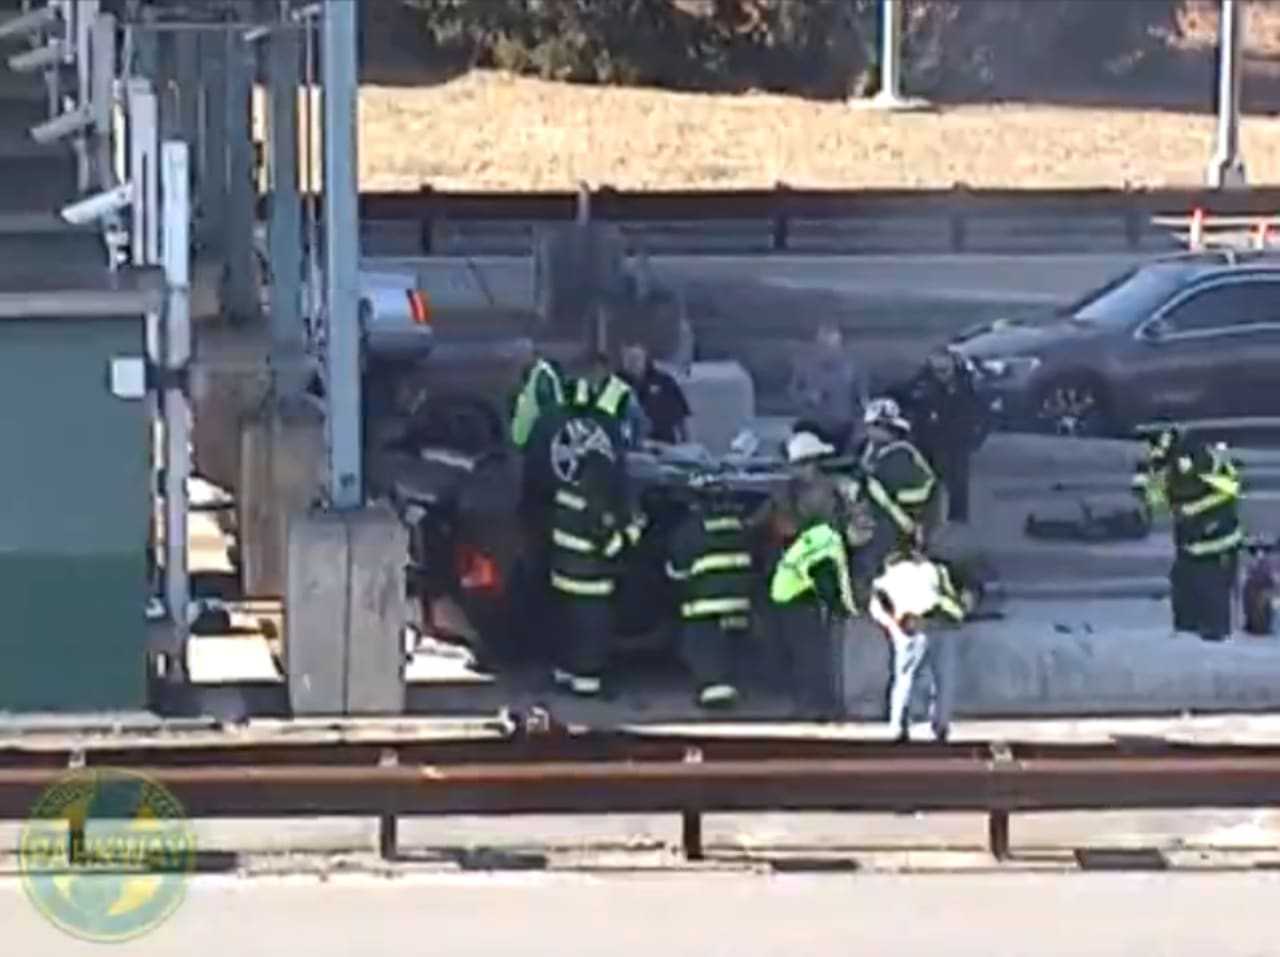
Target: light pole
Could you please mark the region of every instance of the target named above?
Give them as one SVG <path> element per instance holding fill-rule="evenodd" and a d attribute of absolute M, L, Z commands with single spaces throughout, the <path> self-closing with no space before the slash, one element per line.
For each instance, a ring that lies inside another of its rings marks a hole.
<path fill-rule="evenodd" d="M 904 96 L 901 90 L 904 0 L 881 0 L 880 11 L 880 89 L 876 96 L 870 99 L 853 99 L 849 104 L 857 108 L 901 112 L 928 109 L 928 103 L 921 99 Z"/>
<path fill-rule="evenodd" d="M 1209 165 L 1207 178 L 1209 187 L 1217 189 L 1247 186 L 1244 163 L 1239 146 L 1239 121 L 1240 111 L 1242 23 L 1240 0 L 1222 0 L 1220 23 L 1217 146 Z"/>

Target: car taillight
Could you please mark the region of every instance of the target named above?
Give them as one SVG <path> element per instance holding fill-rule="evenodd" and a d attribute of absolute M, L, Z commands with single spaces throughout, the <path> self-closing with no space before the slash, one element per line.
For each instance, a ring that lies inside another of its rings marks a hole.
<path fill-rule="evenodd" d="M 455 560 L 458 580 L 463 590 L 482 591 L 491 591 L 499 589 L 501 583 L 497 563 L 490 555 L 470 545 L 461 545 L 457 547 Z"/>
<path fill-rule="evenodd" d="M 419 290 L 408 290 L 406 293 L 409 303 L 410 312 L 414 325 L 429 325 L 431 321 L 429 302 L 425 294 Z"/>

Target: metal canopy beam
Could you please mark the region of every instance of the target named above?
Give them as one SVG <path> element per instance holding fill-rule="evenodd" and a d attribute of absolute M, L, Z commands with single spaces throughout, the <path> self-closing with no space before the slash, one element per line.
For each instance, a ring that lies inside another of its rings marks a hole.
<path fill-rule="evenodd" d="M 363 503 L 359 335 L 358 326 L 358 270 L 359 238 L 357 168 L 357 3 L 327 3 L 321 16 L 321 54 L 324 109 L 324 273 L 326 313 L 325 392 L 327 401 L 328 505 L 335 510 L 358 509 Z"/>
<path fill-rule="evenodd" d="M 301 76 L 300 38 L 294 30 L 275 33 L 268 39 L 270 94 L 269 150 L 270 196 L 268 234 L 271 275 L 269 320 L 275 361 L 302 356 L 305 348 L 305 338 L 301 315 L 302 237 L 302 210 L 299 186 L 299 142 L 298 99 Z"/>

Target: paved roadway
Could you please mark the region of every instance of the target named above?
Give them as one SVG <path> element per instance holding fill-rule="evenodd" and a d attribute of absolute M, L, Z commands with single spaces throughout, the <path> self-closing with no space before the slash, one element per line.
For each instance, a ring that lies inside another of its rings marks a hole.
<path fill-rule="evenodd" d="M 1280 874 L 1141 875 L 786 876 L 686 873 L 675 875 L 592 876 L 588 875 L 437 876 L 394 880 L 348 877 L 321 883 L 313 879 L 274 881 L 197 880 L 170 923 L 122 949 L 132 957 L 254 955 L 325 957 L 438 954 L 453 956 L 535 954 L 647 957 L 889 954 L 958 957 L 1135 957 L 1264 957 L 1275 953 L 1275 903 L 1280 893 Z M 74 941 L 43 923 L 14 884 L 0 888 L 0 915 L 9 952 L 30 957 L 102 953 L 103 946 Z"/>

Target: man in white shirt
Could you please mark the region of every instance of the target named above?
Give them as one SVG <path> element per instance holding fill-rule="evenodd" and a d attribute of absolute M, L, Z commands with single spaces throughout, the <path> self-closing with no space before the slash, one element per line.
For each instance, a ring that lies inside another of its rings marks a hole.
<path fill-rule="evenodd" d="M 944 742 L 949 734 L 951 678 L 941 639 L 931 639 L 923 630 L 924 620 L 941 615 L 956 622 L 964 620 L 966 611 L 945 567 L 931 561 L 918 551 L 890 556 L 883 571 L 871 584 L 870 615 L 890 640 L 892 650 L 889 713 L 890 728 L 901 742 L 909 739 L 910 704 L 916 676 L 923 664 L 928 666 L 932 687 L 931 723 L 936 739 Z"/>

